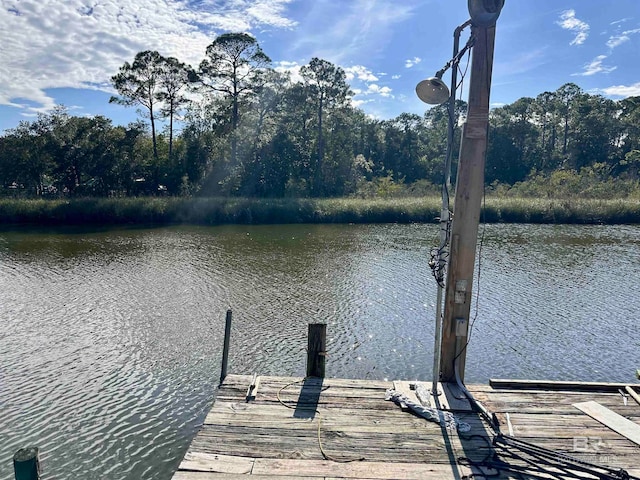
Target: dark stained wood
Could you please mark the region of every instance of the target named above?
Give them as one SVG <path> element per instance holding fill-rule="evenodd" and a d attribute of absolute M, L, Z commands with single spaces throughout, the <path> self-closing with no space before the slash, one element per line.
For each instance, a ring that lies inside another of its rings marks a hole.
<path fill-rule="evenodd" d="M 326 324 L 320 323 L 308 325 L 308 338 L 307 361 L 307 377 L 317 377 L 322 378 L 325 376 L 326 354 Z"/>
<path fill-rule="evenodd" d="M 529 389 L 546 390 L 569 391 L 600 392 L 616 392 L 620 389 L 624 389 L 629 384 L 621 383 L 595 382 L 573 382 L 559 381 L 537 380 L 501 379 L 490 379 L 489 383 L 492 388 L 499 389 Z"/>
<path fill-rule="evenodd" d="M 40 474 L 39 451 L 38 447 L 29 447 L 27 448 L 22 448 L 15 453 L 13 457 L 15 480 L 40 480 Z"/>
<path fill-rule="evenodd" d="M 254 480 L 325 479 L 412 479 L 439 480 L 460 479 L 475 472 L 457 460 L 464 457 L 480 462 L 492 453 L 491 441 L 494 433 L 476 412 L 453 412 L 459 421 L 469 424 L 471 431 L 467 434 L 458 434 L 403 410 L 393 403 L 384 400 L 386 390 L 394 386 L 413 394 L 408 382 L 374 381 L 324 378 L 308 379 L 262 376 L 253 401 L 246 402 L 247 387 L 254 381 L 252 376 L 228 375 L 218 392 L 217 399 L 172 480 L 228 480 L 250 478 Z M 602 463 L 612 468 L 623 468 L 636 476 L 638 445 L 573 407 L 574 403 L 594 401 L 640 425 L 640 408 L 632 402 L 625 406 L 620 392 L 597 392 L 494 388 L 484 385 L 472 385 L 467 388 L 491 412 L 501 417 L 503 433 L 508 433 L 505 414 L 509 414 L 514 437 L 551 450 L 562 452 L 592 463 Z M 313 416 L 295 416 L 296 409 L 314 408 Z M 520 478 L 504 471 L 497 479 Z"/>
<path fill-rule="evenodd" d="M 228 361 L 230 346 L 230 340 L 232 321 L 232 310 L 228 309 L 226 313 L 224 338 L 223 345 L 223 352 L 221 366 L 221 370 L 220 383 L 222 383 L 227 375 Z"/>

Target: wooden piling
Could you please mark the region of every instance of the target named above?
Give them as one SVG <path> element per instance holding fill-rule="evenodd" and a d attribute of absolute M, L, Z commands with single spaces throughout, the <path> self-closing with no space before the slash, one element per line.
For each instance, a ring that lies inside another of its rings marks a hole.
<path fill-rule="evenodd" d="M 39 451 L 37 447 L 29 447 L 27 448 L 22 448 L 15 453 L 13 457 L 15 480 L 40 480 L 40 474 Z"/>
<path fill-rule="evenodd" d="M 462 131 L 457 177 L 453 219 L 451 227 L 451 238 L 457 242 L 456 252 L 450 252 L 446 286 L 440 364 L 442 382 L 456 382 L 456 365 L 461 381 L 464 377 L 474 270 L 482 198 L 484 194 L 484 176 L 489 108 L 489 97 L 493 60 L 495 33 L 495 26 L 483 27 L 473 25 L 475 41 L 473 48 L 469 88 L 468 111 Z"/>
<path fill-rule="evenodd" d="M 308 338 L 307 361 L 307 376 L 324 378 L 325 374 L 326 354 L 326 324 L 322 323 L 308 324 Z"/>
<path fill-rule="evenodd" d="M 230 308 L 226 313 L 225 332 L 224 336 L 223 351 L 221 369 L 220 383 L 222 383 L 227 375 L 228 360 L 230 344 L 230 339 L 232 320 L 232 311 Z"/>

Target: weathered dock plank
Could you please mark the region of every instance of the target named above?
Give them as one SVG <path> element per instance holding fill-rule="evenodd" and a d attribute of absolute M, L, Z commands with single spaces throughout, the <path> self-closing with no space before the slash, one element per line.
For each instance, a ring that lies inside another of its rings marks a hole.
<path fill-rule="evenodd" d="M 202 452 L 190 451 L 185 456 L 179 468 L 181 470 L 211 472 L 237 474 L 247 474 L 251 473 L 255 462 L 255 458 L 215 454 L 211 454 Z"/>
<path fill-rule="evenodd" d="M 212 472 L 183 471 L 179 471 L 173 476 L 173 480 L 245 480 L 247 479 L 246 475 L 242 474 L 210 473 Z M 251 475 L 251 480 L 318 480 L 319 477 L 315 476 L 314 477 L 290 476 L 262 475 Z"/>
<path fill-rule="evenodd" d="M 640 426 L 594 401 L 590 401 L 574 404 L 574 406 L 604 425 L 640 446 Z"/>
<path fill-rule="evenodd" d="M 460 434 L 417 416 L 384 399 L 386 390 L 393 387 L 393 382 L 339 379 L 307 379 L 261 376 L 228 375 L 221 386 L 213 406 L 172 480 L 226 480 L 250 478 L 255 480 L 362 479 L 375 480 L 398 479 L 459 479 L 474 472 L 482 477 L 473 462 L 483 462 L 495 451 L 491 444 L 494 433 L 476 412 L 455 412 L 457 420 L 470 426 L 468 434 Z M 507 432 L 505 419 L 508 412 L 514 437 L 553 451 L 562 452 L 592 463 L 601 463 L 610 468 L 632 468 L 637 462 L 638 446 L 572 406 L 588 400 L 597 402 L 633 422 L 638 422 L 640 410 L 634 401 L 625 405 L 623 395 L 612 390 L 598 392 L 588 385 L 588 391 L 494 388 L 474 385 L 469 388 L 488 410 L 503 420 L 503 432 Z M 253 383 L 257 386 L 250 401 L 246 401 L 248 387 Z M 497 478 L 519 478 L 517 474 L 501 471 Z M 408 382 L 399 382 L 395 385 L 409 386 Z M 556 471 L 557 467 L 549 466 L 548 472 Z M 535 472 L 542 479 L 545 473 Z"/>
<path fill-rule="evenodd" d="M 363 462 L 341 463 L 322 460 L 312 461 L 286 460 L 274 460 L 262 459 L 257 461 L 254 470 L 256 474 L 299 475 L 321 477 L 379 479 L 415 480 L 428 479 L 442 479 L 451 476 L 458 478 L 471 473 L 469 468 L 446 464 L 403 463 Z"/>

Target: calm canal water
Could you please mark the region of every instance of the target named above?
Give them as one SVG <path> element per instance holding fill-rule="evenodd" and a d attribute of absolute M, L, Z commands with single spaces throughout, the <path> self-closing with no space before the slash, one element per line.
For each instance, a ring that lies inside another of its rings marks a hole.
<path fill-rule="evenodd" d="M 288 226 L 181 227 L 146 230 L 3 230 L 0 238 L 0 479 L 13 479 L 11 457 L 21 446 L 38 445 L 46 479 L 169 479 L 212 402 L 219 374 L 225 310 L 234 309 L 230 373 L 304 375 L 307 322 L 327 321 L 329 336 L 328 376 L 384 379 L 430 379 L 436 288 L 427 266 L 430 248 L 437 243 L 437 225 L 302 225 Z M 480 296 L 467 359 L 466 383 L 486 382 L 489 377 L 631 382 L 639 361 L 640 275 L 640 226 L 579 226 L 486 225 L 482 243 L 479 286 Z"/>

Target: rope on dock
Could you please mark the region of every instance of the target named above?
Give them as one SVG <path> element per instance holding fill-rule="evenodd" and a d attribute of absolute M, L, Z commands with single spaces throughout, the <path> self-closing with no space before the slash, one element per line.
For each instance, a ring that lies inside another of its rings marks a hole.
<path fill-rule="evenodd" d="M 315 408 L 310 408 L 300 407 L 296 401 L 293 405 L 285 403 L 281 398 L 281 393 L 286 389 L 294 385 L 304 383 L 309 377 L 289 383 L 278 390 L 277 395 L 278 402 L 285 407 L 291 409 L 304 410 L 314 412 L 317 416 L 318 421 L 317 430 L 317 439 L 320 452 L 325 460 L 341 463 L 349 463 L 359 461 L 364 461 L 365 457 L 346 459 L 348 458 L 340 458 L 334 457 L 326 453 L 322 441 L 321 431 L 322 421 L 322 416 L 319 410 Z"/>
<path fill-rule="evenodd" d="M 392 401 L 399 405 L 404 405 L 415 413 L 421 417 L 439 424 L 449 429 L 461 432 L 466 432 L 470 431 L 470 425 L 466 423 L 458 421 L 456 417 L 450 412 L 446 412 L 432 407 L 428 407 L 417 403 L 412 400 L 404 394 L 394 389 L 388 389 L 385 396 L 385 400 Z"/>

